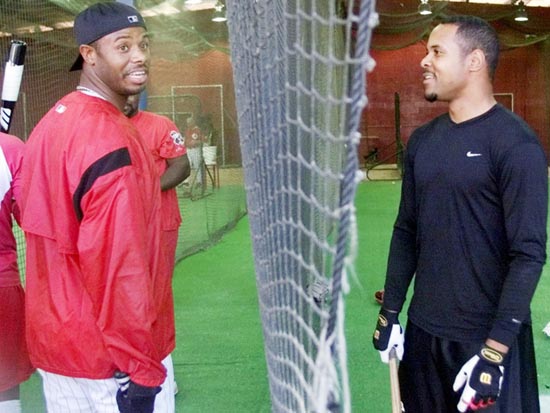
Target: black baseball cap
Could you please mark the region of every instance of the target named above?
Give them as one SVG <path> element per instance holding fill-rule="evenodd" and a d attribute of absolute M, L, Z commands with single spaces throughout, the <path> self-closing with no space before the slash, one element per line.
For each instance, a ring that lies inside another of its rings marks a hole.
<path fill-rule="evenodd" d="M 123 3 L 117 2 L 104 2 L 95 4 L 80 12 L 75 18 L 73 31 L 78 45 L 89 44 L 109 34 L 128 27 L 142 27 L 147 29 L 143 18 L 136 8 Z M 69 71 L 82 70 L 83 59 L 80 54 Z"/>

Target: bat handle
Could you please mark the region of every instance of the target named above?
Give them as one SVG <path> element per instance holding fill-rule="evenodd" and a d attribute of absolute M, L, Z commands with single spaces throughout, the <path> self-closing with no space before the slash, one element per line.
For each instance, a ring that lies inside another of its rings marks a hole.
<path fill-rule="evenodd" d="M 130 378 L 129 375 L 123 372 L 117 370 L 114 375 L 114 377 L 121 391 L 124 392 L 128 390 L 130 382 Z"/>
<path fill-rule="evenodd" d="M 398 372 L 397 360 L 398 360 L 395 348 L 390 349 L 389 358 L 390 382 L 391 389 L 392 409 L 392 413 L 399 413 L 403 412 L 400 392 L 400 387 L 399 383 Z"/>

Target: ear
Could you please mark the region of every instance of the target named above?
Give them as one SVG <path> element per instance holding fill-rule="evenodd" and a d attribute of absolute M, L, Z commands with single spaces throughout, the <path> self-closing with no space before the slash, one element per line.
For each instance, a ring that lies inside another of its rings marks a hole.
<path fill-rule="evenodd" d="M 475 49 L 470 53 L 469 58 L 468 66 L 471 72 L 478 72 L 482 70 L 482 69 L 486 67 L 486 58 L 484 53 L 479 49 Z"/>
<path fill-rule="evenodd" d="M 95 63 L 96 58 L 97 54 L 95 49 L 93 46 L 89 45 L 80 45 L 79 50 L 79 51 L 85 62 L 93 66 Z"/>

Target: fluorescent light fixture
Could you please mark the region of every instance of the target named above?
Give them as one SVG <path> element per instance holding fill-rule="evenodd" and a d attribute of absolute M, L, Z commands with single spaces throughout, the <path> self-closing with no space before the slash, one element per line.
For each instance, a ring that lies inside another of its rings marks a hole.
<path fill-rule="evenodd" d="M 183 3 L 183 10 L 188 11 L 198 11 L 212 9 L 214 8 L 216 4 L 216 0 L 203 0 L 199 1 L 195 0 L 187 0 L 189 1 Z"/>
<path fill-rule="evenodd" d="M 466 2 L 471 3 L 485 4 L 496 5 L 508 5 L 516 3 L 516 1 L 504 0 L 469 0 Z M 550 7 L 550 0 L 531 0 L 524 6 L 529 7 Z M 466 0 L 434 0 L 432 1 L 459 2 L 464 3 Z"/>
<path fill-rule="evenodd" d="M 165 1 L 157 5 L 146 9 L 141 10 L 141 15 L 144 17 L 150 17 L 164 15 L 174 15 L 179 13 L 182 11 L 178 8 L 177 8 Z"/>
<path fill-rule="evenodd" d="M 19 27 L 15 29 L 15 33 L 20 34 L 30 34 L 42 32 L 47 32 L 52 31 L 55 29 L 53 27 L 41 25 L 35 25 L 37 26 L 30 25 L 32 26 L 25 26 Z"/>

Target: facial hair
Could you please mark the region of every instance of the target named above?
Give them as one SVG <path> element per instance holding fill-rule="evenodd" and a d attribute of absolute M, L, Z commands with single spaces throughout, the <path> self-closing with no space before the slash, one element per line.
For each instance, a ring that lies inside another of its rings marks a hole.
<path fill-rule="evenodd" d="M 425 94 L 425 99 L 429 102 L 434 102 L 438 100 L 438 97 L 436 93 L 433 93 L 429 94 Z"/>

